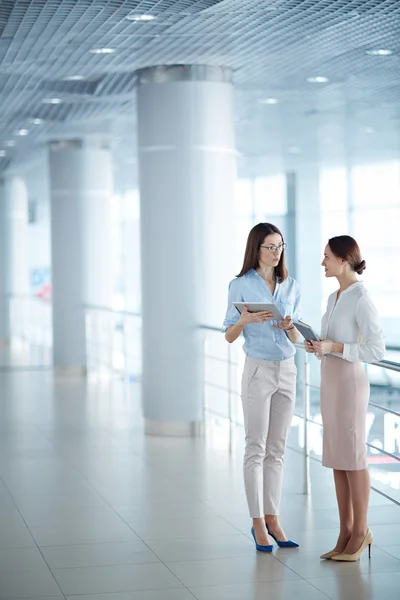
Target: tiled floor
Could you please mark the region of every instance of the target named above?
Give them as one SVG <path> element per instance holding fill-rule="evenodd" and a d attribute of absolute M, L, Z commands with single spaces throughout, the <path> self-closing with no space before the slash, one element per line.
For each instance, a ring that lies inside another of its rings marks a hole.
<path fill-rule="evenodd" d="M 302 456 L 292 450 L 287 452 L 282 517 L 288 535 L 302 544 L 298 550 L 275 550 L 272 556 L 256 553 L 250 534 L 241 471 L 243 442 L 241 430 L 234 432 L 233 452 L 229 455 L 226 428 L 219 422 L 210 422 L 205 440 L 167 439 L 143 437 L 138 386 L 133 384 L 54 379 L 50 370 L 5 370 L 0 375 L 0 599 L 161 600 L 324 600 L 393 600 L 400 597 L 400 509 L 374 492 L 371 499 L 370 524 L 376 539 L 371 560 L 365 554 L 358 564 L 340 564 L 320 561 L 319 554 L 331 548 L 337 533 L 337 516 L 330 472 L 316 463 L 311 464 L 312 489 L 309 497 L 302 494 L 303 479 Z"/>

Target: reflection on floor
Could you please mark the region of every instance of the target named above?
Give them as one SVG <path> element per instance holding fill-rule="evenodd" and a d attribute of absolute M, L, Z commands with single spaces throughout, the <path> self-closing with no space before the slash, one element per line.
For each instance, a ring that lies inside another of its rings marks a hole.
<path fill-rule="evenodd" d="M 358 564 L 320 562 L 319 555 L 333 546 L 337 532 L 337 516 L 330 472 L 313 461 L 311 465 L 312 490 L 309 496 L 303 495 L 303 456 L 288 450 L 281 519 L 288 534 L 302 545 L 298 550 L 275 549 L 272 556 L 255 553 L 243 490 L 241 469 L 243 442 L 241 429 L 234 431 L 231 454 L 225 422 L 209 421 L 205 440 L 147 438 L 143 436 L 138 385 L 53 378 L 51 371 L 13 370 L 0 373 L 0 599 L 78 598 L 82 600 L 291 600 L 332 600 L 396 599 L 400 595 L 400 508 L 374 493 L 371 500 L 370 523 L 376 537 L 370 562 L 366 553 Z"/>

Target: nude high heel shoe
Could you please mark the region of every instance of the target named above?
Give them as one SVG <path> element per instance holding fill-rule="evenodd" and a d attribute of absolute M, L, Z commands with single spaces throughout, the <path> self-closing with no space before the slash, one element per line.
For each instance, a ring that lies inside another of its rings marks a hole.
<path fill-rule="evenodd" d="M 330 559 L 336 555 L 340 554 L 341 553 L 333 550 L 321 555 L 320 558 L 323 559 Z"/>
<path fill-rule="evenodd" d="M 323 559 L 332 559 L 333 557 L 342 553 L 346 547 L 350 539 L 350 537 L 349 536 L 345 543 L 343 550 L 341 552 L 333 550 L 321 555 L 320 558 Z"/>
<path fill-rule="evenodd" d="M 338 554 L 332 557 L 332 560 L 341 561 L 354 562 L 359 560 L 364 549 L 368 546 L 369 550 L 369 558 L 371 558 L 371 547 L 373 539 L 373 535 L 370 529 L 368 529 L 367 533 L 359 549 L 356 553 L 352 554 L 348 554 L 344 553 Z"/>

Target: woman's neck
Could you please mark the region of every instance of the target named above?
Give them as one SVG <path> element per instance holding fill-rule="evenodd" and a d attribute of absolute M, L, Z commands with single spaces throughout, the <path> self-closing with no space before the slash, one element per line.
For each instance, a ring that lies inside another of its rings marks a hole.
<path fill-rule="evenodd" d="M 276 279 L 275 274 L 275 268 L 270 266 L 264 266 L 260 265 L 256 270 L 257 273 L 266 281 L 271 282 L 275 282 Z"/>
<path fill-rule="evenodd" d="M 355 273 L 348 273 L 350 274 L 345 274 L 341 276 L 337 277 L 339 284 L 339 291 L 340 293 L 344 291 L 352 285 L 358 281 L 357 277 Z"/>

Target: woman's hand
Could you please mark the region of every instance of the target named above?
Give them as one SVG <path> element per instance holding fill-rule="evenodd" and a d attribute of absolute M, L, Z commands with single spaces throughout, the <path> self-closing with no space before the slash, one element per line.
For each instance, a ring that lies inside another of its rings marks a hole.
<path fill-rule="evenodd" d="M 245 306 L 242 312 L 240 317 L 239 322 L 244 326 L 251 323 L 261 323 L 269 321 L 273 319 L 272 313 L 267 311 L 253 312 L 249 312 L 246 306 Z"/>
<path fill-rule="evenodd" d="M 334 342 L 330 340 L 322 340 L 318 342 L 316 341 L 312 341 L 313 348 L 314 348 L 318 356 L 322 356 L 333 353 L 342 354 L 344 347 L 342 343 Z"/>
<path fill-rule="evenodd" d="M 316 351 L 313 346 L 312 343 L 306 340 L 304 342 L 305 349 L 307 353 L 316 354 Z"/>
<path fill-rule="evenodd" d="M 332 353 L 334 350 L 334 342 L 330 340 L 322 340 L 318 342 L 316 341 L 312 341 L 312 345 L 314 349 L 316 354 L 321 357 L 322 356 Z"/>
<path fill-rule="evenodd" d="M 280 324 L 276 325 L 274 325 L 274 327 L 285 330 L 285 331 L 289 331 L 294 329 L 294 325 L 293 324 L 292 319 L 290 316 L 286 316 L 285 319 L 280 322 Z"/>

